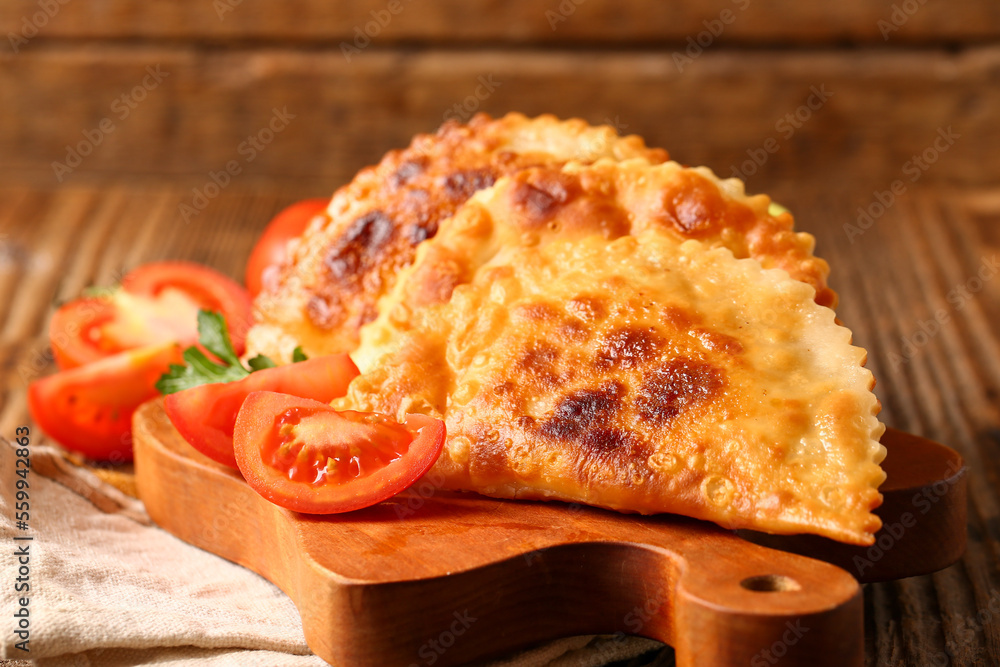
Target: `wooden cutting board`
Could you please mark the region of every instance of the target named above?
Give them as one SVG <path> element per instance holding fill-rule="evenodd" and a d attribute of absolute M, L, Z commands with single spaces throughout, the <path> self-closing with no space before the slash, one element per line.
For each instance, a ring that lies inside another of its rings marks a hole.
<path fill-rule="evenodd" d="M 192 449 L 171 425 L 158 400 L 144 405 L 134 417 L 135 466 L 139 493 L 153 521 L 185 541 L 247 567 L 278 585 L 298 605 L 307 642 L 316 654 L 335 665 L 379 666 L 456 665 L 504 654 L 554 638 L 576 635 L 626 633 L 659 639 L 675 647 L 678 666 L 768 665 L 838 667 L 863 665 L 863 606 L 859 582 L 928 573 L 959 559 L 965 548 L 966 472 L 959 455 L 945 446 L 890 429 L 882 441 L 887 446 L 885 502 L 879 512 L 886 525 L 872 548 L 847 547 L 825 539 L 736 534 L 708 523 L 675 516 L 642 517 L 559 503 L 504 501 L 438 490 L 427 478 L 408 492 L 371 508 L 342 515 L 316 516 L 296 514 L 273 505 L 249 489 L 238 472 L 217 464 Z M 835 561 L 846 569 L 784 549 Z"/>

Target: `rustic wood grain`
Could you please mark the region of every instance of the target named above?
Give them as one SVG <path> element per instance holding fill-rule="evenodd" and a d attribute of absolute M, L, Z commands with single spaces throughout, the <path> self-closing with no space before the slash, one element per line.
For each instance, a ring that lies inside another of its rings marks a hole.
<path fill-rule="evenodd" d="M 870 349 L 869 363 L 880 382 L 877 392 L 883 400 L 886 422 L 946 441 L 960 450 L 974 472 L 970 481 L 969 548 L 961 566 L 932 576 L 933 589 L 914 590 L 906 581 L 873 586 L 877 664 L 946 664 L 984 664 L 997 661 L 999 611 L 997 561 L 1000 543 L 997 496 L 996 431 L 998 420 L 996 408 L 998 348 L 996 303 L 1000 292 L 1000 281 L 992 279 L 960 309 L 947 301 L 949 292 L 968 281 L 980 268 L 983 255 L 992 259 L 998 244 L 986 242 L 969 220 L 970 210 L 966 203 L 987 200 L 980 194 L 920 190 L 898 202 L 866 235 L 850 245 L 838 224 L 823 228 L 820 242 L 850 287 L 840 309 L 841 316 L 854 329 L 858 343 Z M 951 318 L 908 359 L 893 363 L 891 354 L 902 354 L 903 340 L 923 340 L 916 332 L 941 308 Z M 851 203 L 828 201 L 831 216 L 852 219 Z M 1000 206 L 987 207 L 978 214 L 1000 221 Z"/>
<path fill-rule="evenodd" d="M 870 188 L 853 188 L 841 182 L 818 184 L 807 178 L 777 184 L 772 193 L 796 212 L 800 225 L 818 236 L 818 252 L 833 265 L 832 286 L 841 293 L 840 318 L 853 329 L 856 343 L 868 348 L 886 423 L 953 445 L 971 466 L 967 553 L 960 563 L 930 577 L 865 586 L 867 665 L 981 665 L 1000 661 L 1000 463 L 1000 417 L 997 406 L 1000 384 L 1000 280 L 992 278 L 959 309 L 947 301 L 948 292 L 969 280 L 987 258 L 1000 251 L 1000 189 L 943 187 L 929 178 L 914 183 L 866 232 L 851 243 L 842 225 L 856 220 L 856 209 L 873 201 Z M 257 232 L 283 204 L 317 193 L 307 184 L 231 185 L 189 227 L 178 222 L 177 205 L 189 194 L 184 186 L 117 182 L 113 185 L 70 184 L 59 189 L 0 183 L 0 363 L 4 374 L 0 397 L 0 434 L 28 421 L 22 381 L 52 369 L 47 356 L 45 331 L 54 298 L 69 298 L 88 282 L 108 283 L 121 269 L 151 259 L 174 257 L 208 262 L 237 278 Z M 906 362 L 892 364 L 891 356 L 938 308 L 950 308 L 951 319 Z"/>
<path fill-rule="evenodd" d="M 785 51 L 709 49 L 680 72 L 668 51 L 430 50 L 366 51 L 348 63 L 337 50 L 269 48 L 56 44 L 0 57 L 0 177 L 33 178 L 40 185 L 79 182 L 87 175 L 168 176 L 188 179 L 192 188 L 202 188 L 231 161 L 241 170 L 233 180 L 249 185 L 254 178 L 310 185 L 327 194 L 390 149 L 407 145 L 413 133 L 434 131 L 459 103 L 497 114 L 516 109 L 531 115 L 548 112 L 617 124 L 625 133 L 639 133 L 684 163 L 708 165 L 725 177 L 741 171 L 752 190 L 769 189 L 788 181 L 851 182 L 865 197 L 906 175 L 914 156 L 932 149 L 941 132 L 958 135 L 925 171 L 917 170 L 922 180 L 984 186 L 1000 179 L 1000 45 L 960 51 L 863 49 L 845 56 L 836 50 Z M 277 108 L 295 116 L 260 152 L 239 149 L 245 140 L 267 128 Z M 71 174 L 54 167 L 79 146 L 88 153 Z M 142 98 L 131 110 L 119 100 L 133 93 Z M 796 129 L 785 117 L 797 113 L 804 119 Z M 161 81 L 157 85 L 146 68 L 159 69 Z"/>
<path fill-rule="evenodd" d="M 758 44 L 836 44 L 848 42 L 884 43 L 886 34 L 894 43 L 937 43 L 995 38 L 1000 34 L 1000 10 L 991 0 L 972 0 L 960 3 L 890 0 L 848 0 L 836 3 L 813 3 L 784 0 L 762 3 L 745 0 L 709 0 L 702 2 L 648 2 L 644 0 L 520 0 L 501 2 L 494 0 L 446 0 L 430 3 L 401 0 L 390 14 L 390 0 L 363 0 L 347 3 L 300 0 L 278 3 L 261 0 L 184 0 L 167 3 L 146 3 L 135 0 L 82 3 L 54 0 L 9 0 L 0 5 L 0 35 L 25 30 L 25 20 L 37 26 L 42 39 L 164 39 L 192 41 L 243 39 L 328 44 L 354 38 L 356 27 L 363 32 L 373 19 L 382 21 L 367 31 L 379 45 L 505 42 L 512 44 L 645 44 L 682 43 L 706 29 L 705 22 L 728 20 L 717 40 L 721 43 Z M 53 16 L 34 18 L 48 6 Z"/>
<path fill-rule="evenodd" d="M 882 34 L 901 0 L 802 2 L 574 0 L 409 3 L 371 38 L 371 45 L 345 59 L 340 42 L 353 40 L 390 0 L 351 2 L 225 0 L 233 9 L 220 14 L 213 0 L 61 2 L 51 18 L 38 15 L 53 0 L 9 0 L 0 6 L 0 436 L 27 422 L 24 383 L 53 369 L 45 331 L 55 302 L 74 297 L 88 284 L 109 284 L 131 266 L 154 259 L 181 258 L 205 262 L 238 279 L 255 237 L 272 214 L 295 199 L 325 195 L 417 132 L 431 131 L 490 76 L 501 84 L 477 106 L 494 114 L 515 110 L 612 122 L 669 149 L 676 159 L 729 175 L 774 137 L 780 148 L 745 178 L 751 191 L 767 191 L 795 212 L 799 226 L 817 235 L 819 253 L 833 264 L 832 286 L 841 293 L 840 316 L 868 352 L 886 423 L 949 443 L 971 464 L 968 548 L 962 562 L 932 576 L 865 586 L 865 651 L 867 665 L 1000 665 L 1000 280 L 991 277 L 959 307 L 948 298 L 1000 250 L 1000 8 L 994 0 L 922 3 L 895 31 Z M 115 127 L 75 171 L 58 181 L 51 166 L 107 117 Z M 243 172 L 188 223 L 179 208 L 234 158 Z M 298 116 L 251 163 L 237 152 L 240 143 L 266 125 L 275 106 Z M 961 136 L 916 182 L 902 172 L 913 156 L 932 146 L 938 129 L 951 126 Z M 775 125 L 809 100 L 811 86 L 825 86 L 834 95 L 787 139 Z M 745 6 L 693 62 L 674 61 L 721 11 Z M 170 74 L 123 118 L 113 101 L 133 90 L 156 64 Z M 906 187 L 862 235 L 850 235 L 844 224 L 858 224 L 858 208 L 873 209 L 897 179 Z M 948 320 L 902 361 L 897 357 L 942 308 Z M 666 649 L 628 665 L 673 665 L 673 652 Z"/>

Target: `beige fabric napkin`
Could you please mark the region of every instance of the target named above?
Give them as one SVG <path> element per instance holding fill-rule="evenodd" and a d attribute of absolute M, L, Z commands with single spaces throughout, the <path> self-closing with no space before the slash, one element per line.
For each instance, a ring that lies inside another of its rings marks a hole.
<path fill-rule="evenodd" d="M 123 494 L 89 471 L 69 464 L 58 450 L 40 444 L 31 446 L 32 470 L 29 476 L 31 512 L 29 532 L 17 530 L 14 522 L 15 456 L 11 444 L 4 439 L 0 443 L 0 527 L 4 553 L 12 552 L 13 535 L 30 535 L 30 656 L 16 649 L 10 613 L 5 611 L 0 622 L 0 658 L 33 660 L 41 667 L 115 667 L 129 665 L 161 665 L 203 667 L 323 667 L 327 663 L 311 653 L 304 640 L 299 614 L 290 599 L 275 586 L 251 571 L 182 542 L 151 523 L 140 501 Z M 640 638 L 581 637 L 560 640 L 494 663 L 489 667 L 595 667 L 655 650 L 660 644 Z M 18 566 L 13 557 L 4 556 L 1 585 L 3 610 L 15 609 L 13 584 Z"/>

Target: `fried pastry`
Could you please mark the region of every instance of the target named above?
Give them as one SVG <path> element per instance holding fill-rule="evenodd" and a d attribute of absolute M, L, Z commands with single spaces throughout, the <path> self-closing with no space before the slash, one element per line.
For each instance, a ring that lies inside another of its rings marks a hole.
<path fill-rule="evenodd" d="M 289 262 L 273 273 L 255 303 L 255 325 L 248 334 L 247 347 L 251 354 L 264 353 L 281 362 L 290 362 L 293 348 L 299 344 L 310 356 L 351 350 L 357 345 L 359 327 L 375 318 L 378 299 L 390 291 L 400 270 L 411 263 L 416 246 L 438 232 L 439 227 L 474 193 L 492 185 L 499 178 L 533 166 L 558 167 L 571 160 L 587 163 L 603 158 L 619 160 L 639 157 L 657 164 L 668 159 L 665 150 L 646 147 L 638 136 L 621 137 L 609 126 L 592 127 L 579 119 L 560 121 L 549 114 L 531 119 L 513 112 L 496 121 L 481 113 L 465 125 L 450 120 L 434 135 L 418 135 L 406 150 L 389 152 L 379 165 L 362 170 L 351 183 L 336 192 L 325 216 L 318 216 L 299 240 L 292 243 Z"/>
<path fill-rule="evenodd" d="M 353 355 L 362 371 L 370 366 L 380 347 L 395 335 L 396 330 L 405 330 L 414 311 L 432 304 L 447 302 L 455 286 L 469 280 L 478 268 L 509 248 L 522 245 L 543 243 L 552 238 L 577 239 L 596 233 L 609 240 L 654 229 L 681 241 L 689 238 L 729 249 L 737 258 L 753 257 L 766 268 L 780 268 L 816 289 L 816 303 L 833 306 L 837 295 L 825 284 L 830 269 L 825 261 L 813 255 L 814 239 L 810 234 L 793 232 L 793 220 L 787 212 L 773 217 L 769 212 L 770 199 L 766 195 L 747 196 L 739 179 L 720 180 L 706 168 L 686 168 L 674 162 L 651 164 L 642 158 L 619 162 L 603 159 L 590 166 L 578 163 L 525 169 L 473 197 L 434 237 L 419 246 L 414 263 L 402 271 L 391 293 L 379 302 L 377 322 L 361 330 L 363 343 Z"/>
<path fill-rule="evenodd" d="M 871 511 L 880 504 L 882 429 L 863 350 L 850 346 L 850 332 L 835 321 L 836 294 L 827 286 L 828 264 L 813 255 L 814 238 L 794 231 L 790 214 L 772 215 L 767 196 L 748 197 L 737 179 L 720 180 L 707 170 L 682 167 L 635 137 L 618 138 L 611 128 L 511 114 L 497 121 L 479 115 L 467 126 L 449 122 L 434 136 L 418 136 L 406 151 L 394 152 L 335 194 L 326 215 L 314 220 L 255 304 L 259 323 L 250 331 L 247 348 L 286 363 L 298 344 L 311 355 L 350 350 L 362 372 L 335 408 L 395 414 L 422 413 L 445 419 L 449 440 L 435 468 L 446 487 L 499 497 L 574 501 L 628 512 L 685 514 L 728 526 L 780 533 L 809 532 L 856 544 L 870 544 L 881 522 Z"/>
<path fill-rule="evenodd" d="M 781 533 L 813 533 L 856 544 L 871 544 L 881 521 L 871 512 L 882 500 L 877 488 L 885 477 L 878 464 L 884 455 L 871 373 L 863 368 L 865 351 L 850 345 L 851 332 L 835 323 L 833 311 L 814 302 L 815 289 L 780 270 L 764 270 L 755 259 L 736 259 L 730 250 L 655 229 L 610 240 L 601 232 L 504 245 L 451 289 L 447 299 L 413 310 L 405 329 L 398 329 L 335 407 L 395 414 L 422 413 L 444 418 L 449 433 L 446 447 L 435 467 L 448 488 L 473 491 L 500 498 L 557 499 L 640 513 L 672 512 L 713 521 L 723 526 Z M 516 186 L 499 182 L 497 194 L 483 193 L 475 218 L 490 217 L 497 228 L 521 214 L 506 193 Z M 575 223 L 565 208 L 545 222 L 568 229 Z M 510 207 L 485 205 L 490 196 L 501 197 Z"/>

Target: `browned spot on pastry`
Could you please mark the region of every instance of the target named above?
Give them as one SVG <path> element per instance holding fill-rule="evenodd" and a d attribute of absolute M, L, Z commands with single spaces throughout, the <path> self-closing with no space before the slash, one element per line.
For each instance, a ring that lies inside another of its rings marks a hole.
<path fill-rule="evenodd" d="M 674 187 L 664 192 L 664 209 L 670 222 L 685 236 L 696 237 L 709 234 L 721 218 L 724 208 L 722 197 L 715 185 L 702 177 L 688 173 L 684 173 L 679 176 Z"/>
<path fill-rule="evenodd" d="M 352 223 L 342 238 L 327 254 L 325 264 L 336 279 L 345 281 L 352 276 L 356 276 L 370 265 L 374 264 L 379 253 L 392 239 L 395 227 L 391 219 L 381 211 L 373 210 L 359 217 Z"/>
<path fill-rule="evenodd" d="M 631 223 L 626 212 L 613 202 L 591 196 L 585 196 L 577 199 L 565 207 L 559 217 L 563 229 L 600 233 L 604 238 L 614 239 L 630 233 Z M 549 226 L 553 226 L 557 223 L 553 221 Z"/>
<path fill-rule="evenodd" d="M 663 308 L 661 314 L 663 321 L 671 325 L 679 330 L 688 330 L 697 322 L 701 320 L 700 316 L 688 309 L 678 306 L 671 305 Z"/>
<path fill-rule="evenodd" d="M 649 359 L 650 355 L 663 343 L 662 338 L 653 331 L 632 327 L 624 327 L 611 332 L 606 336 L 597 354 L 594 365 L 599 370 L 604 371 L 614 368 L 631 368 Z"/>
<path fill-rule="evenodd" d="M 536 302 L 517 307 L 515 310 L 515 314 L 520 317 L 530 320 L 541 321 L 550 321 L 556 318 L 558 314 L 554 308 L 548 304 Z"/>
<path fill-rule="evenodd" d="M 744 234 L 756 225 L 757 219 L 752 210 L 746 204 L 724 199 L 717 186 L 706 178 L 694 172 L 682 172 L 669 189 L 665 190 L 663 197 L 663 209 L 666 222 L 672 225 L 677 232 L 688 238 L 703 238 L 718 235 L 723 229 L 730 229 L 737 234 Z"/>
<path fill-rule="evenodd" d="M 307 314 L 311 322 L 320 329 L 330 329 L 340 324 L 343 319 L 343 311 L 324 295 L 318 294 L 314 294 L 308 300 L 306 307 Z"/>
<path fill-rule="evenodd" d="M 472 196 L 475 192 L 493 185 L 496 180 L 496 176 L 490 168 L 483 168 L 462 170 L 451 173 L 443 181 L 444 192 L 450 199 L 463 202 Z"/>
<path fill-rule="evenodd" d="M 528 348 L 518 362 L 518 367 L 530 376 L 532 380 L 548 388 L 558 385 L 559 379 L 553 363 L 559 358 L 559 350 L 551 345 L 536 342 Z"/>
<path fill-rule="evenodd" d="M 434 236 L 438 227 L 436 221 L 432 221 L 428 224 L 414 224 L 407 227 L 405 233 L 406 238 L 411 244 L 416 245 Z"/>
<path fill-rule="evenodd" d="M 562 397 L 556 406 L 553 415 L 542 423 L 539 430 L 545 436 L 562 439 L 579 438 L 588 430 L 611 415 L 620 407 L 626 388 L 618 381 L 604 382 L 598 389 L 584 389 L 573 392 Z"/>
<path fill-rule="evenodd" d="M 579 296 L 567 302 L 567 310 L 584 322 L 593 322 L 603 320 L 607 315 L 607 309 L 602 299 L 597 297 Z"/>
<path fill-rule="evenodd" d="M 424 170 L 427 162 L 426 158 L 421 156 L 402 161 L 389 178 L 390 183 L 394 188 L 398 188 L 408 183 L 421 174 Z"/>
<path fill-rule="evenodd" d="M 597 427 L 584 433 L 580 442 L 581 447 L 597 457 L 606 459 L 611 458 L 625 462 L 643 460 L 649 456 L 649 446 L 641 438 L 631 431 L 613 428 L 603 428 Z"/>
<path fill-rule="evenodd" d="M 374 304 L 364 304 L 361 310 L 362 310 L 360 318 L 360 325 L 363 325 L 373 321 L 377 318 L 378 312 Z"/>
<path fill-rule="evenodd" d="M 505 443 L 500 440 L 498 433 L 487 425 L 480 422 L 472 422 L 466 434 L 475 445 L 470 462 L 470 473 L 474 476 L 488 479 L 495 476 L 501 476 L 509 469 L 507 457 L 508 452 Z"/>
<path fill-rule="evenodd" d="M 578 343 L 586 341 L 590 336 L 590 331 L 583 322 L 575 318 L 564 321 L 558 328 L 557 333 L 561 338 L 570 343 Z"/>
<path fill-rule="evenodd" d="M 558 170 L 552 169 L 547 170 L 537 169 L 523 172 L 517 175 L 510 194 L 513 207 L 522 214 L 530 226 L 544 223 L 554 216 L 563 206 L 579 193 L 579 184 L 576 178 L 562 173 Z"/>
<path fill-rule="evenodd" d="M 569 141 L 585 142 L 591 131 L 576 122 L 561 123 L 548 116 L 533 120 L 514 114 L 497 121 L 479 114 L 466 123 L 447 122 L 433 135 L 418 135 L 407 149 L 390 151 L 379 165 L 361 170 L 351 183 L 336 192 L 329 221 L 306 232 L 298 253 L 276 269 L 259 301 L 260 320 L 299 338 L 311 334 L 309 325 L 326 321 L 329 326 L 320 326 L 323 336 L 311 336 L 314 354 L 356 347 L 359 328 L 369 318 L 365 311 L 391 290 L 401 269 L 412 263 L 417 246 L 437 235 L 438 229 L 475 192 L 492 186 L 498 178 L 536 169 L 558 173 L 566 161 L 561 155 L 545 150 L 543 141 L 535 148 L 528 147 L 543 133 L 549 133 L 557 147 Z M 662 150 L 646 148 L 639 139 L 615 140 L 613 152 L 663 163 L 667 156 Z M 386 239 L 383 247 L 376 252 L 362 239 L 350 240 L 359 233 L 358 219 L 369 224 L 372 239 Z M 304 305 L 301 311 L 267 306 L 269 302 L 277 304 L 291 298 Z M 590 162 L 605 155 L 575 152 L 574 158 Z M 337 312 L 325 313 L 323 305 L 306 306 L 313 297 L 330 305 Z M 529 140 L 524 150 L 513 150 L 520 137 Z M 387 219 L 396 229 L 385 230 L 382 224 Z"/>
<path fill-rule="evenodd" d="M 419 306 L 441 303 L 445 303 L 450 300 L 455 287 L 461 282 L 465 274 L 463 266 L 445 253 L 440 253 L 441 256 L 436 263 L 426 264 L 418 268 L 411 278 L 413 284 L 420 285 L 420 290 L 415 290 L 413 303 Z"/>
<path fill-rule="evenodd" d="M 683 411 L 708 400 L 718 394 L 724 383 L 722 373 L 710 364 L 682 357 L 667 362 L 647 372 L 635 402 L 636 409 L 643 418 L 661 424 L 669 422 Z"/>

